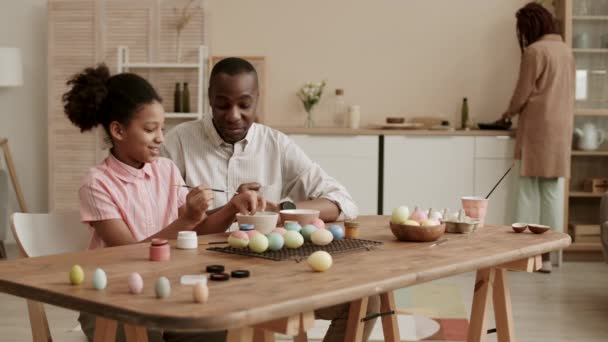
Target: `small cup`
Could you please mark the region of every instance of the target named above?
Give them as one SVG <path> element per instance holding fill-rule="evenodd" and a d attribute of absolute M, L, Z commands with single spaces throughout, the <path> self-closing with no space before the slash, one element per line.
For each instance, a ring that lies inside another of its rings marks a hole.
<path fill-rule="evenodd" d="M 198 240 L 196 232 L 192 231 L 181 231 L 178 233 L 177 242 L 177 246 L 175 246 L 179 249 L 197 249 L 198 247 Z"/>
<path fill-rule="evenodd" d="M 155 238 L 156 239 L 152 239 L 151 244 L 149 248 L 149 261 L 166 261 L 170 260 L 170 247 L 168 243 L 168 240 Z"/>
<path fill-rule="evenodd" d="M 485 218 L 487 211 L 488 203 L 488 199 L 480 197 L 462 197 L 461 200 L 464 211 L 467 216 L 479 220 L 479 224 L 478 227 L 480 228 L 484 226 Z"/>
<path fill-rule="evenodd" d="M 357 238 L 359 235 L 359 223 L 355 221 L 347 221 L 344 223 L 345 227 L 345 234 L 346 238 Z"/>

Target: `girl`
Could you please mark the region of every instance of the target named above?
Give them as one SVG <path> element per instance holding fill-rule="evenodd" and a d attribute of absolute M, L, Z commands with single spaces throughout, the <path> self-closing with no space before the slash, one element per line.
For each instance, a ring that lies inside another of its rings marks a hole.
<path fill-rule="evenodd" d="M 163 142 L 164 112 L 160 97 L 152 86 L 144 79 L 134 74 L 125 73 L 111 76 L 107 67 L 102 64 L 95 68 L 88 68 L 67 82 L 71 89 L 63 95 L 64 108 L 69 120 L 84 132 L 99 125 L 103 127 L 112 146 L 109 155 L 98 165 L 90 169 L 79 190 L 81 216 L 83 221 L 91 226 L 94 232 L 89 249 L 130 244 L 158 238 L 175 239 L 179 230 L 194 230 L 199 234 L 224 232 L 233 221 L 236 213 L 255 212 L 259 202 L 262 210 L 265 202 L 252 191 L 247 191 L 234 196 L 227 205 L 207 216 L 206 211 L 212 198 L 212 192 L 205 186 L 198 186 L 187 192 L 177 167 L 168 159 L 160 157 L 160 146 Z M 88 339 L 93 340 L 95 316 L 82 313 L 79 320 Z M 160 338 L 159 332 L 150 332 L 151 340 Z M 124 329 L 118 329 L 121 336 Z"/>

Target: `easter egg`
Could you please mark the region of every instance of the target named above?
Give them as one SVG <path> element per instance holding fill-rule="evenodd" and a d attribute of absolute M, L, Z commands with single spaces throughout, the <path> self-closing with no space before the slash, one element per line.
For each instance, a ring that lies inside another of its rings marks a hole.
<path fill-rule="evenodd" d="M 142 292 L 143 288 L 143 279 L 139 273 L 135 272 L 129 275 L 128 280 L 128 285 L 129 291 L 133 294 L 138 294 Z"/>
<path fill-rule="evenodd" d="M 406 225 L 415 226 L 420 226 L 420 223 L 414 220 L 407 220 L 402 224 Z"/>
<path fill-rule="evenodd" d="M 76 264 L 71 267 L 69 274 L 69 279 L 71 284 L 76 285 L 80 285 L 84 280 L 84 272 L 80 265 Z"/>
<path fill-rule="evenodd" d="M 432 227 L 440 225 L 440 222 L 435 220 L 430 219 L 428 220 L 423 221 L 421 225 L 424 227 Z"/>
<path fill-rule="evenodd" d="M 303 237 L 300 233 L 296 231 L 292 231 L 288 230 L 284 235 L 285 245 L 287 248 L 291 248 L 293 249 L 298 248 L 302 246 L 304 242 L 304 238 Z"/>
<path fill-rule="evenodd" d="M 333 240 L 338 240 L 344 238 L 345 234 L 344 229 L 340 226 L 336 225 L 332 225 L 327 228 L 327 229 L 333 236 Z"/>
<path fill-rule="evenodd" d="M 266 236 L 260 233 L 259 233 L 252 236 L 250 236 L 249 247 L 253 252 L 258 253 L 262 253 L 268 249 L 269 243 L 269 242 Z"/>
<path fill-rule="evenodd" d="M 294 221 L 285 221 L 284 226 L 285 229 L 289 231 L 294 231 L 301 232 L 299 231 L 303 228 L 302 227 L 298 222 Z"/>
<path fill-rule="evenodd" d="M 315 271 L 320 272 L 324 272 L 332 266 L 333 261 L 331 256 L 328 252 L 322 251 L 317 251 L 308 256 L 307 262 L 311 268 Z"/>
<path fill-rule="evenodd" d="M 317 226 L 310 224 L 306 225 L 305 225 L 300 232 L 302 235 L 305 241 L 310 241 L 311 239 L 311 235 L 320 228 L 317 227 Z"/>
<path fill-rule="evenodd" d="M 283 235 L 282 235 L 278 233 L 271 233 L 267 235 L 268 243 L 268 249 L 272 251 L 277 251 L 283 248 L 284 244 L 284 240 Z"/>
<path fill-rule="evenodd" d="M 318 229 L 318 230 L 311 234 L 311 241 L 316 245 L 326 245 L 332 242 L 333 238 L 333 237 L 332 233 L 325 229 Z"/>
<path fill-rule="evenodd" d="M 228 242 L 230 246 L 230 247 L 237 248 L 244 248 L 248 246 L 249 242 L 249 236 L 246 232 L 242 231 L 236 231 L 232 233 L 231 233 L 229 237 L 228 238 Z"/>
<path fill-rule="evenodd" d="M 250 231 L 246 231 L 246 233 L 248 236 L 251 241 L 251 238 L 255 235 L 261 234 L 258 232 L 260 231 L 254 230 L 248 230 Z"/>
<path fill-rule="evenodd" d="M 165 298 L 169 296 L 171 292 L 171 287 L 170 282 L 167 277 L 161 276 L 156 280 L 155 287 L 155 293 L 157 298 Z"/>
<path fill-rule="evenodd" d="M 105 272 L 101 268 L 97 268 L 94 273 L 93 276 L 93 284 L 94 288 L 98 290 L 102 290 L 106 288 L 107 284 L 107 276 Z"/>
<path fill-rule="evenodd" d="M 417 207 L 416 207 L 414 211 L 411 215 L 409 219 L 410 220 L 416 221 L 420 223 L 428 219 L 426 212 Z"/>
<path fill-rule="evenodd" d="M 200 303 L 204 303 L 208 300 L 209 294 L 209 290 L 207 284 L 203 282 L 199 282 L 194 285 L 193 290 L 193 298 L 194 302 Z"/>
<path fill-rule="evenodd" d="M 401 206 L 394 209 L 391 216 L 391 222 L 399 224 L 402 224 L 409 219 L 410 213 L 409 208 L 406 206 Z"/>
<path fill-rule="evenodd" d="M 286 229 L 279 227 L 275 228 L 274 228 L 272 232 L 275 233 L 277 233 L 283 236 L 287 231 Z"/>
<path fill-rule="evenodd" d="M 318 218 L 312 221 L 312 225 L 316 226 L 319 229 L 325 229 L 325 225 L 324 221 Z"/>

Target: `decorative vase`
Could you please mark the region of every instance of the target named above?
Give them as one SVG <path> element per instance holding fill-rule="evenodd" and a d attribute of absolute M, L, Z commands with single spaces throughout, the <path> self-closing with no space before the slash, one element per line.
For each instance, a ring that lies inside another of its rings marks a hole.
<path fill-rule="evenodd" d="M 314 128 L 314 122 L 312 116 L 312 107 L 310 110 L 306 112 L 307 114 L 306 120 L 305 123 L 305 128 Z"/>

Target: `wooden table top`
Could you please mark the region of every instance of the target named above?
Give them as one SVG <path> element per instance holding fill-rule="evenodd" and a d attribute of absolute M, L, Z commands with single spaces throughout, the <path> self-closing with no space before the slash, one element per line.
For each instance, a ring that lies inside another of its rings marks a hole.
<path fill-rule="evenodd" d="M 541 235 L 529 233 L 516 234 L 508 227 L 487 226 L 470 235 L 446 234 L 449 242 L 430 248 L 431 243 L 413 243 L 396 241 L 389 228 L 389 216 L 360 216 L 360 238 L 384 241 L 384 246 L 368 251 L 358 251 L 335 255 L 332 268 L 324 273 L 313 272 L 305 262 L 268 260 L 205 250 L 208 246 L 200 246 L 198 250 L 179 250 L 172 248 L 170 262 L 148 262 L 148 243 L 52 256 L 4 261 L 0 262 L 0 291 L 70 309 L 84 311 L 120 321 L 143 326 L 176 329 L 221 330 L 247 326 L 349 301 L 399 288 L 529 257 L 568 246 L 570 242 L 569 235 L 551 231 Z M 179 285 L 180 275 L 199 274 L 210 264 L 224 264 L 227 270 L 246 269 L 251 270 L 251 278 L 231 279 L 226 282 L 209 282 L 210 295 L 207 304 L 197 304 L 192 301 L 192 287 Z M 160 276 L 168 277 L 172 286 L 171 296 L 157 300 L 154 295 L 154 282 Z M 144 280 L 143 294 L 133 295 L 128 292 L 127 279 L 131 272 L 139 272 Z M 108 287 L 102 291 L 95 290 L 91 284 L 95 267 L 102 267 L 108 276 Z M 78 262 L 85 271 L 85 282 L 79 286 L 70 285 L 68 279 L 69 268 Z M 225 233 L 200 237 L 206 241 L 225 239 Z"/>

